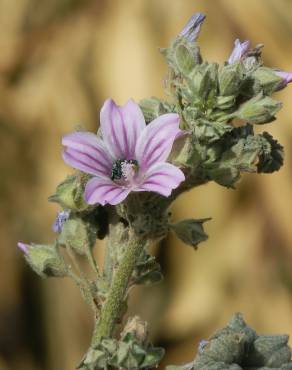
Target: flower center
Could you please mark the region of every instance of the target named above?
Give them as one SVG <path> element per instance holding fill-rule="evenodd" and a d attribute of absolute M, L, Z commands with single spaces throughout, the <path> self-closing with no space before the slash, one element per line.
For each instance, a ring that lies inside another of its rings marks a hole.
<path fill-rule="evenodd" d="M 119 159 L 114 162 L 112 167 L 111 178 L 112 180 L 120 183 L 120 182 L 128 184 L 133 182 L 134 179 L 138 170 L 138 161 L 133 159 L 127 160 Z"/>

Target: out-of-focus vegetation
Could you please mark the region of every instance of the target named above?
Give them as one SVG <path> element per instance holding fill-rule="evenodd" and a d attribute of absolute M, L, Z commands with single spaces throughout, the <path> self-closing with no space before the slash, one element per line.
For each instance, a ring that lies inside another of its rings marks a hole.
<path fill-rule="evenodd" d="M 203 55 L 210 60 L 224 61 L 229 56 L 235 37 L 265 43 L 264 56 L 266 64 L 292 71 L 292 4 L 290 0 L 183 0 L 43 0 L 1 0 L 0 5 L 0 165 L 1 236 L 0 281 L 0 370 L 72 370 L 88 346 L 92 327 L 90 313 L 71 281 L 42 281 L 29 270 L 16 247 L 17 240 L 40 242 L 53 239 L 51 227 L 57 207 L 47 202 L 47 197 L 70 170 L 61 160 L 60 137 L 80 124 L 89 130 L 97 130 L 98 112 L 103 101 L 110 96 L 122 105 L 130 96 L 136 100 L 153 95 L 163 97 L 162 79 L 167 69 L 158 51 L 158 46 L 166 46 L 194 11 L 206 12 L 207 18 L 199 40 Z M 242 311 L 246 319 L 259 333 L 282 332 L 292 333 L 292 140 L 292 86 L 277 96 L 285 103 L 278 120 L 270 126 L 271 132 L 285 147 L 286 155 L 283 170 L 272 175 L 245 175 L 236 192 L 211 183 L 184 195 L 177 201 L 173 210 L 173 219 L 213 217 L 207 228 L 210 238 L 197 252 L 170 236 L 156 251 L 166 276 L 163 283 L 154 287 L 138 289 L 132 294 L 130 311 L 137 313 L 149 321 L 154 340 L 167 348 L 166 364 L 192 360 L 199 339 L 208 337 L 216 327 L 222 326 L 234 311 Z M 96 249 L 97 256 L 102 254 L 102 243 Z"/>

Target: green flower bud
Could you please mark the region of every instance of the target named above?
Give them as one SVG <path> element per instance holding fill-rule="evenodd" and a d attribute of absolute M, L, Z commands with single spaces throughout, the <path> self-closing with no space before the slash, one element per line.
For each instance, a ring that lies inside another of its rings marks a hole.
<path fill-rule="evenodd" d="M 273 336 L 261 336 L 257 338 L 254 342 L 250 352 L 246 360 L 246 365 L 250 367 L 262 366 L 264 365 L 269 367 L 276 368 L 288 363 L 291 357 L 291 350 L 288 346 L 289 335 L 275 335 Z"/>
<path fill-rule="evenodd" d="M 96 239 L 96 229 L 95 229 L 81 219 L 76 217 L 68 220 L 63 225 L 61 233 L 58 239 L 58 243 L 62 245 L 68 245 L 77 253 L 81 255 L 88 253 L 88 248 L 92 248 L 94 246 Z"/>
<path fill-rule="evenodd" d="M 196 65 L 195 60 L 192 54 L 191 50 L 188 49 L 186 45 L 180 44 L 176 46 L 175 53 L 174 52 L 177 67 L 182 74 L 186 76 L 188 76 L 195 66 Z"/>
<path fill-rule="evenodd" d="M 232 63 L 234 64 L 226 65 L 219 69 L 218 79 L 219 83 L 219 87 L 220 95 L 225 96 L 237 96 L 242 82 L 243 76 L 242 68 L 241 63 Z"/>
<path fill-rule="evenodd" d="M 234 96 L 236 95 L 232 95 L 230 96 L 219 96 L 217 97 L 216 106 L 218 109 L 225 110 L 232 108 L 235 104 L 236 97 Z"/>
<path fill-rule="evenodd" d="M 203 227 L 203 223 L 207 221 L 211 220 L 211 218 L 207 218 L 203 219 L 194 220 L 196 219 L 190 219 L 184 220 L 174 224 L 170 225 L 171 229 L 174 231 L 178 238 L 184 242 L 184 243 L 189 245 L 197 249 L 197 245 L 201 242 L 202 242 L 208 239 L 208 235 L 205 232 Z"/>
<path fill-rule="evenodd" d="M 159 116 L 166 113 L 172 112 L 174 108 L 167 102 L 161 100 L 155 97 L 151 97 L 151 98 L 142 99 L 139 103 L 139 105 L 143 113 L 146 123 L 150 122 Z"/>
<path fill-rule="evenodd" d="M 282 78 L 275 73 L 272 69 L 265 67 L 261 67 L 257 69 L 256 69 L 252 76 L 254 77 L 259 84 L 265 95 L 270 95 L 277 90 L 282 80 Z"/>
<path fill-rule="evenodd" d="M 35 272 L 43 278 L 48 277 L 63 277 L 67 275 L 67 267 L 63 257 L 59 254 L 57 245 L 49 245 L 33 244 L 28 246 L 26 253 L 24 255 L 28 263 Z"/>
<path fill-rule="evenodd" d="M 171 162 L 178 166 L 185 167 L 195 168 L 199 164 L 201 159 L 199 153 L 197 152 L 196 147 L 193 142 L 193 138 L 189 135 L 181 138 L 177 139 L 174 145 L 174 148 L 171 154 Z"/>
<path fill-rule="evenodd" d="M 87 174 L 79 173 L 74 175 L 68 176 L 65 180 L 57 186 L 56 193 L 49 197 L 49 201 L 55 202 L 61 205 L 65 209 L 76 211 L 82 211 L 91 207 L 85 202 L 83 195 L 84 191 L 85 185 L 89 178 Z"/>
<path fill-rule="evenodd" d="M 202 58 L 200 52 L 200 48 L 194 43 L 189 41 L 183 37 L 178 37 L 172 44 L 169 48 L 163 48 L 159 51 L 164 55 L 171 70 L 178 74 L 182 73 L 183 75 L 187 75 L 192 69 L 194 65 L 202 64 Z"/>
<path fill-rule="evenodd" d="M 260 93 L 255 97 L 251 99 L 242 105 L 237 112 L 233 113 L 236 117 L 254 124 L 262 124 L 272 122 L 275 118 L 275 114 L 281 109 L 282 105 L 281 103 L 271 98 Z"/>
<path fill-rule="evenodd" d="M 217 64 L 212 64 L 204 63 L 200 65 L 197 65 L 195 69 L 189 74 L 187 81 L 188 88 L 189 90 L 188 94 L 188 98 L 190 102 L 197 101 L 204 101 L 211 96 L 216 94 L 217 86 L 217 71 L 218 67 Z M 213 95 L 211 92 L 214 90 Z"/>

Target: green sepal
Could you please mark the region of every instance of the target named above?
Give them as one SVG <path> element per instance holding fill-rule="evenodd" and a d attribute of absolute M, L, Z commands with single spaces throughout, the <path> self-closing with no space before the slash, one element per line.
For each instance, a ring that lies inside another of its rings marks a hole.
<path fill-rule="evenodd" d="M 259 136 L 258 134 L 258 139 L 261 145 L 261 150 L 259 156 L 259 161 L 257 165 L 257 169 L 259 173 L 272 173 L 279 170 L 283 164 L 283 159 L 284 155 L 283 148 L 269 133 L 265 132 Z"/>
<path fill-rule="evenodd" d="M 187 46 L 183 44 L 179 44 L 175 49 L 174 53 L 176 64 L 178 69 L 183 75 L 188 76 L 194 68 L 196 64 L 194 57 L 191 51 Z"/>
<path fill-rule="evenodd" d="M 275 114 L 282 108 L 282 103 L 275 100 L 267 96 L 265 96 L 260 92 L 258 95 L 251 99 L 246 102 L 247 103 L 242 104 L 238 111 L 233 114 L 233 116 L 238 118 L 249 122 L 253 124 L 263 124 L 271 122 L 275 119 Z"/>
<path fill-rule="evenodd" d="M 76 174 L 68 176 L 64 181 L 57 186 L 55 194 L 49 197 L 49 201 L 59 203 L 64 209 L 68 209 L 74 211 L 83 211 L 92 207 L 87 204 L 84 199 L 84 191 L 86 183 L 89 179 L 89 175 L 80 172 Z"/>
<path fill-rule="evenodd" d="M 138 284 L 149 285 L 160 282 L 163 278 L 163 277 L 159 263 L 157 262 L 155 257 L 149 254 L 145 251 L 143 251 L 141 256 L 136 266 L 132 276 L 132 284 Z"/>
<path fill-rule="evenodd" d="M 224 66 L 220 68 L 218 73 L 219 91 L 221 96 L 229 97 L 232 96 L 236 96 L 238 95 L 243 78 L 243 71 L 241 63 L 237 62 L 239 63 L 234 63 L 227 65 Z"/>
<path fill-rule="evenodd" d="M 63 277 L 67 276 L 67 266 L 63 258 L 59 252 L 57 244 L 47 245 L 37 244 L 33 244 L 28 247 L 28 252 L 24 254 L 26 260 L 32 269 L 40 276 L 44 278 L 51 277 Z"/>
<path fill-rule="evenodd" d="M 89 248 L 91 248 L 95 245 L 96 239 L 96 232 L 97 232 L 96 228 L 83 220 L 76 216 L 74 216 L 67 220 L 64 224 L 61 232 L 58 238 L 58 243 L 61 245 L 70 246 L 77 254 L 82 255 L 87 255 Z"/>
<path fill-rule="evenodd" d="M 147 98 L 140 100 L 139 105 L 143 113 L 146 123 L 148 123 L 163 114 L 173 112 L 175 107 L 171 104 L 165 101 L 159 99 L 155 97 L 150 97 L 152 98 Z"/>
<path fill-rule="evenodd" d="M 204 232 L 203 224 L 212 218 L 205 218 L 203 219 L 187 219 L 170 225 L 171 230 L 175 231 L 176 236 L 186 244 L 191 246 L 197 250 L 198 244 L 208 239 L 208 235 Z"/>
<path fill-rule="evenodd" d="M 282 78 L 277 75 L 271 68 L 263 67 L 264 66 L 257 68 L 252 75 L 257 82 L 261 89 L 264 93 L 266 95 L 272 95 L 278 88 L 282 80 Z"/>

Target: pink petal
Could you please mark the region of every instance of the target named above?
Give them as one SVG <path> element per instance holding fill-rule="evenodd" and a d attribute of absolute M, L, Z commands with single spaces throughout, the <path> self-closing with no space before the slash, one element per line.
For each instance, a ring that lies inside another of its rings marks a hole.
<path fill-rule="evenodd" d="M 115 205 L 122 202 L 126 198 L 130 192 L 130 190 L 119 186 L 113 182 L 109 179 L 99 178 L 100 177 L 95 177 L 88 181 L 85 190 L 85 199 L 88 204 L 99 204 L 103 205 L 108 204 Z"/>
<path fill-rule="evenodd" d="M 122 107 L 117 106 L 112 99 L 107 99 L 103 106 L 100 113 L 100 120 L 102 135 L 108 149 L 116 159 L 134 159 L 135 147 L 137 140 L 140 134 L 145 127 L 146 126 L 143 114 L 139 106 L 131 99 Z"/>
<path fill-rule="evenodd" d="M 159 117 L 154 120 L 144 129 L 139 138 L 136 145 L 136 154 L 135 158 L 138 160 L 139 166 L 144 171 L 148 168 L 155 163 L 160 162 L 164 162 L 170 154 L 174 140 L 181 131 L 179 128 L 179 115 L 174 113 L 168 113 L 170 114 L 165 114 Z"/>
<path fill-rule="evenodd" d="M 171 191 L 179 186 L 181 182 L 185 181 L 185 175 L 180 169 L 173 165 L 169 163 L 157 163 L 149 168 L 146 173 L 145 181 L 139 187 L 138 191 L 150 191 L 159 193 L 167 197 L 171 194 Z"/>
<path fill-rule="evenodd" d="M 69 165 L 84 172 L 95 175 L 105 176 L 109 176 L 111 172 L 112 164 L 112 160 L 102 142 L 95 134 L 87 132 L 74 132 L 74 133 L 64 136 L 62 140 L 62 144 L 67 147 L 63 153 L 63 160 Z"/>

